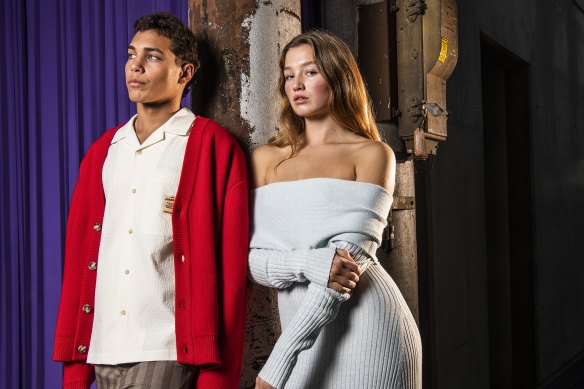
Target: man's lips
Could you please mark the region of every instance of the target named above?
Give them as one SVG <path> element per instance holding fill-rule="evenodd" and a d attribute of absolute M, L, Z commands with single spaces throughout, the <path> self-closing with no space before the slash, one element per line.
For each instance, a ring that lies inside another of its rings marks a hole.
<path fill-rule="evenodd" d="M 138 87 L 145 85 L 145 82 L 144 82 L 137 80 L 130 80 L 128 83 L 129 86 Z"/>

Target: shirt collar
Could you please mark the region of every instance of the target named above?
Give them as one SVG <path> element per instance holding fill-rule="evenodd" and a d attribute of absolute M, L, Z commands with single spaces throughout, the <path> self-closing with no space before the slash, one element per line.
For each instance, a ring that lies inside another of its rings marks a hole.
<path fill-rule="evenodd" d="M 189 108 L 183 107 L 153 133 L 152 133 L 145 143 L 149 143 L 148 139 L 153 138 L 163 137 L 164 133 L 170 133 L 181 136 L 185 136 L 189 135 L 193 121 L 196 117 Z M 134 128 L 134 123 L 138 115 L 136 114 L 123 126 L 118 130 L 112 139 L 111 144 L 113 144 L 123 139 L 132 137 L 137 140 Z"/>

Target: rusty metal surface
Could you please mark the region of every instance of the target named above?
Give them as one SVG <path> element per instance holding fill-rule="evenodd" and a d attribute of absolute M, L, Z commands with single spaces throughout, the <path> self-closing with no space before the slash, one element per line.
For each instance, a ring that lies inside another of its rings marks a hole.
<path fill-rule="evenodd" d="M 413 167 L 413 162 L 411 160 L 397 164 L 396 179 L 396 186 L 394 196 L 394 203 L 390 218 L 390 223 L 394 228 L 393 250 L 387 255 L 378 249 L 378 257 L 381 263 L 397 284 L 415 319 L 419 324 L 418 301 L 418 276 L 416 242 L 416 210 L 409 207 L 415 206 L 414 198 L 415 194 Z"/>
<path fill-rule="evenodd" d="M 397 0 L 396 27 L 398 71 L 398 89 L 399 109 L 402 114 L 399 121 L 400 135 L 405 141 L 407 151 L 416 159 L 426 159 L 431 154 L 436 154 L 439 142 L 446 140 L 447 130 L 447 115 L 436 115 L 426 109 L 428 102 L 442 112 L 446 113 L 446 81 L 454 69 L 458 56 L 457 9 L 455 0 L 427 0 L 422 8 L 413 13 L 409 11 L 411 4 L 410 0 Z"/>
<path fill-rule="evenodd" d="M 201 59 L 201 69 L 195 77 L 195 81 L 192 89 L 192 102 L 194 113 L 210 117 L 225 127 L 247 148 L 250 128 L 240 116 L 241 74 L 249 74 L 249 44 L 246 30 L 241 26 L 245 18 L 254 12 L 256 8 L 256 1 L 241 1 L 219 0 L 215 1 L 189 0 L 189 9 L 190 27 L 194 32 L 198 42 Z"/>
<path fill-rule="evenodd" d="M 190 26 L 197 37 L 201 67 L 195 78 L 191 98 L 193 110 L 196 114 L 212 118 L 230 131 L 248 153 L 256 146 L 267 142 L 277 128 L 278 101 L 275 95 L 279 71 L 278 66 L 279 49 L 300 31 L 300 1 L 290 0 L 257 1 L 253 0 L 189 0 L 189 12 Z M 275 291 L 256 285 L 250 284 L 247 291 L 247 305 L 244 353 L 240 388 L 253 388 L 257 374 L 267 359 L 280 332 Z"/>
<path fill-rule="evenodd" d="M 246 295 L 247 300 L 245 336 L 243 354 L 242 373 L 240 383 L 240 388 L 249 389 L 255 387 L 255 378 L 269 356 L 277 339 L 281 332 L 277 309 L 277 295 L 276 291 L 256 284 L 249 283 Z"/>
<path fill-rule="evenodd" d="M 422 101 L 424 94 L 424 85 L 422 27 L 422 17 L 413 18 L 407 13 L 410 0 L 397 0 L 396 26 L 397 67 L 398 87 L 398 104 L 401 115 L 398 122 L 400 135 L 405 142 L 407 152 L 414 155 L 414 136 L 415 130 L 423 126 Z"/>

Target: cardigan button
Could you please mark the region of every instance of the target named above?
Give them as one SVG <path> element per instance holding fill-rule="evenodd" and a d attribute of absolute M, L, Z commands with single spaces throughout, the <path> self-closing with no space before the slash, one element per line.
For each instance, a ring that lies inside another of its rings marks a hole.
<path fill-rule="evenodd" d="M 92 261 L 93 262 L 89 262 L 88 267 L 90 270 L 95 271 L 97 268 L 97 263 Z"/>
<path fill-rule="evenodd" d="M 87 346 L 83 345 L 79 345 L 77 349 L 78 352 L 82 354 L 85 354 L 87 351 Z"/>
<path fill-rule="evenodd" d="M 92 309 L 92 308 L 89 304 L 85 304 L 84 306 L 83 304 L 82 311 L 88 314 L 91 313 Z"/>
<path fill-rule="evenodd" d="M 96 231 L 100 231 L 102 227 L 100 223 L 96 223 L 93 225 L 93 229 Z"/>

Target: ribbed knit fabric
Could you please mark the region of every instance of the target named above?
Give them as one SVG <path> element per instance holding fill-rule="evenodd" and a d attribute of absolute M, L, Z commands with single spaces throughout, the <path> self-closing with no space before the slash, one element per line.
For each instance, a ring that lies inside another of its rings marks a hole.
<path fill-rule="evenodd" d="M 327 287 L 329 274 L 335 252 L 335 248 L 332 246 L 318 249 L 296 250 L 287 251 L 263 249 L 251 249 L 249 256 L 249 276 L 255 282 L 264 286 L 281 289 L 289 287 L 296 282 L 304 282 L 309 281 L 323 287 Z"/>
<path fill-rule="evenodd" d="M 254 191 L 254 220 L 249 269 L 251 278 L 263 284 L 281 288 L 278 301 L 283 332 L 260 374 L 261 378 L 277 388 L 421 388 L 421 346 L 417 326 L 405 302 L 393 280 L 377 262 L 375 256 L 392 197 L 382 188 L 374 185 L 349 181 L 325 179 L 311 179 L 284 183 L 272 184 Z M 323 286 L 323 279 L 327 278 L 335 247 L 347 249 L 364 271 L 351 299 L 344 303 L 346 297 Z M 322 260 L 323 264 L 307 264 L 309 258 L 314 261 Z"/>

